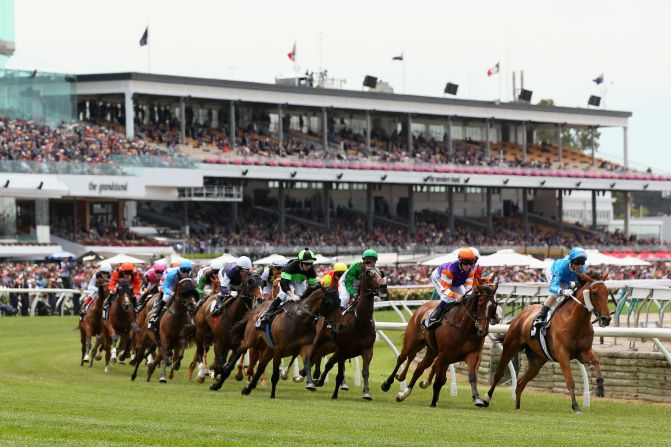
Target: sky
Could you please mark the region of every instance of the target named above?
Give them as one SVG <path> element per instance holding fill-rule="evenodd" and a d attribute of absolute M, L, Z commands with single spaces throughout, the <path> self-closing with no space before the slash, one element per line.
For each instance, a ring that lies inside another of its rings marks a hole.
<path fill-rule="evenodd" d="M 293 65 L 286 55 L 296 41 L 297 61 L 302 71 L 326 68 L 333 77 L 346 80 L 345 88 L 359 90 L 364 76 L 370 74 L 390 83 L 397 93 L 411 94 L 441 96 L 446 81 L 460 84 L 458 98 L 490 100 L 511 98 L 512 72 L 524 70 L 525 88 L 533 91 L 532 104 L 543 98 L 552 98 L 558 106 L 585 107 L 590 94 L 602 95 L 602 108 L 633 112 L 628 133 L 630 166 L 671 172 L 671 152 L 665 130 L 670 120 L 671 88 L 668 81 L 671 71 L 671 1 L 534 0 L 404 1 L 291 1 L 118 0 L 105 2 L 94 0 L 15 0 L 16 53 L 6 67 L 75 73 L 90 73 L 136 71 L 179 75 L 273 83 L 277 75 L 293 73 Z M 600 156 L 617 160 L 622 158 L 623 132 L 619 129 L 602 129 Z M 138 46 L 145 26 L 149 26 L 150 48 Z M 488 68 L 500 61 L 502 71 L 489 79 L 486 74 Z M 599 87 L 591 81 L 603 72 L 606 82 Z M 402 52 L 405 58 L 404 64 L 391 59 Z"/>

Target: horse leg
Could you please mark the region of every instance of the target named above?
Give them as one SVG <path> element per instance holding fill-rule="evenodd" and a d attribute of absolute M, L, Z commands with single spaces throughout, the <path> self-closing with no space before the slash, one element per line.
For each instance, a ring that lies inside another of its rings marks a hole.
<path fill-rule="evenodd" d="M 372 400 L 372 396 L 370 395 L 369 382 L 369 368 L 373 355 L 373 349 L 372 347 L 362 352 L 362 356 L 363 364 L 362 371 L 362 375 L 364 383 L 363 396 L 363 400 Z"/>
<path fill-rule="evenodd" d="M 256 386 L 260 377 L 264 373 L 265 369 L 271 358 L 273 358 L 273 352 L 270 348 L 266 348 L 260 355 L 258 366 L 252 378 L 248 384 L 242 389 L 241 393 L 244 395 L 249 395 Z"/>
<path fill-rule="evenodd" d="M 270 398 L 273 399 L 276 397 L 276 387 L 281 375 L 280 370 L 280 366 L 282 359 L 282 351 L 276 348 L 273 352 L 273 370 L 271 378 L 271 391 Z M 296 357 L 294 356 L 292 359 Z"/>
<path fill-rule="evenodd" d="M 324 368 L 324 370 L 322 374 L 316 384 L 317 387 L 322 387 L 324 384 L 325 379 L 327 375 L 334 365 L 336 361 L 335 359 L 337 354 L 333 354 L 328 360 Z"/>
<path fill-rule="evenodd" d="M 315 391 L 316 387 L 313 380 L 311 370 L 311 358 L 313 351 L 311 347 L 307 353 L 304 359 L 304 367 L 301 373 L 305 373 L 306 389 L 310 391 Z"/>
<path fill-rule="evenodd" d="M 582 411 L 579 406 L 575 396 L 575 383 L 570 370 L 569 356 L 563 352 L 560 355 L 559 351 L 556 356 L 565 379 L 568 390 L 571 398 L 572 406 L 573 411 L 577 414 L 582 414 Z"/>
<path fill-rule="evenodd" d="M 237 364 L 237 368 L 235 378 L 236 381 L 242 381 L 244 377 L 244 371 L 243 373 L 244 363 L 244 354 L 239 360 Z"/>
<path fill-rule="evenodd" d="M 149 382 L 158 364 L 162 361 L 163 357 L 163 351 L 160 347 L 156 352 L 156 356 L 151 363 L 148 362 L 147 382 Z"/>
<path fill-rule="evenodd" d="M 427 380 L 424 380 L 420 382 L 420 388 L 424 389 L 428 387 L 432 382 L 434 378 L 436 371 L 436 363 L 434 360 L 434 363 L 433 363 Z"/>
<path fill-rule="evenodd" d="M 212 391 L 216 391 L 220 389 L 224 382 L 228 377 L 235 367 L 237 361 L 245 352 L 246 348 L 239 347 L 236 351 L 232 352 L 228 362 L 221 367 L 215 365 L 215 383 L 212 384 L 210 388 Z M 223 363 L 223 360 L 216 360 L 216 364 Z M 219 357 L 222 358 L 224 353 L 222 352 Z M 219 375 L 216 371 L 220 371 Z M 220 349 L 221 352 L 221 346 Z"/>
<path fill-rule="evenodd" d="M 595 371 L 596 375 L 596 379 L 597 387 L 596 385 L 595 395 L 598 397 L 605 397 L 604 384 L 604 380 L 602 374 L 600 365 L 600 361 L 591 348 L 589 350 L 581 354 L 579 359 L 581 363 L 591 363 Z"/>
<path fill-rule="evenodd" d="M 503 349 L 492 384 L 486 395 L 484 396 L 483 401 L 488 404 L 492 399 L 494 391 L 502 377 L 504 376 L 505 370 L 508 366 L 508 364 L 518 351 L 519 352 L 522 341 L 520 336 L 516 333 L 511 332 L 515 329 L 509 329 L 508 333 L 507 333 L 503 342 Z"/>
<path fill-rule="evenodd" d="M 332 399 L 338 399 L 338 392 L 344 378 L 344 372 L 345 368 L 344 364 L 344 360 L 338 356 L 338 371 L 336 376 L 335 385 L 334 391 L 332 395 Z M 337 352 L 334 357 L 339 354 Z"/>
<path fill-rule="evenodd" d="M 131 346 L 132 337 L 131 337 L 130 333 L 126 332 L 121 338 L 119 346 L 123 347 L 123 351 L 122 355 L 118 359 L 121 364 L 130 356 Z"/>
<path fill-rule="evenodd" d="M 118 338 L 115 332 L 113 330 L 111 334 L 110 333 L 111 339 L 111 345 L 108 349 L 111 347 L 111 362 L 112 364 L 116 364 L 117 360 L 117 342 Z"/>
<path fill-rule="evenodd" d="M 159 380 L 160 383 L 167 383 L 166 373 L 167 369 L 168 362 L 170 358 L 170 352 L 167 352 L 166 355 L 162 356 L 161 365 L 161 374 Z M 163 352 L 163 348 L 161 348 L 161 352 Z"/>
<path fill-rule="evenodd" d="M 145 347 L 143 343 L 142 345 L 136 352 L 136 359 L 134 371 L 131 376 L 131 380 L 135 380 L 137 376 L 138 369 L 142 361 L 141 361 L 144 355 L 145 349 Z"/>
<path fill-rule="evenodd" d="M 104 335 L 100 334 L 96 336 L 96 345 L 99 346 L 97 349 L 94 349 L 95 353 L 95 361 L 99 361 L 103 358 L 102 357 L 100 349 L 104 348 L 104 341 L 103 336 Z"/>
<path fill-rule="evenodd" d="M 471 385 L 473 402 L 476 407 L 485 407 L 489 405 L 480 398 L 477 386 L 477 371 L 480 359 L 480 350 L 476 351 L 471 353 L 467 356 L 465 360 L 468 368 L 468 377 L 470 385 Z"/>
<path fill-rule="evenodd" d="M 521 397 L 522 393 L 528 382 L 532 380 L 537 375 L 541 368 L 547 361 L 536 354 L 536 353 L 529 349 L 525 352 L 529 363 L 528 367 L 524 374 L 518 380 L 516 386 L 516 409 L 520 409 Z M 573 398 L 574 402 L 575 398 Z"/>
<path fill-rule="evenodd" d="M 168 378 L 170 379 L 168 380 L 173 380 L 174 376 L 174 371 L 175 371 L 179 370 L 179 366 L 181 358 L 183 355 L 183 345 L 181 349 L 175 349 L 174 352 L 172 361 L 172 365 Z"/>
<path fill-rule="evenodd" d="M 422 361 L 418 364 L 408 385 L 405 390 L 399 392 L 396 396 L 396 401 L 401 402 L 407 398 L 411 393 L 414 386 L 417 381 L 421 376 L 425 370 L 427 368 L 432 364 L 437 355 L 428 350 Z"/>
<path fill-rule="evenodd" d="M 90 354 L 89 367 L 93 367 L 94 360 L 101 360 L 95 357 L 97 357 L 97 352 L 101 343 L 101 337 L 96 335 L 95 342 Z"/>
<path fill-rule="evenodd" d="M 188 380 L 191 381 L 193 380 L 193 373 L 196 367 L 199 363 L 199 361 L 198 361 L 201 357 L 201 348 L 198 344 L 196 351 L 192 360 L 190 364 L 189 363 L 188 374 Z M 200 379 L 200 375 L 198 375 L 199 380 Z"/>
<path fill-rule="evenodd" d="M 283 380 L 287 380 L 289 376 L 289 372 L 294 362 L 295 360 L 296 362 L 297 355 L 293 355 L 291 358 L 287 367 L 282 369 L 281 372 L 281 379 Z M 294 382 L 298 383 L 299 382 L 303 380 L 303 376 L 293 377 Z"/>
<path fill-rule="evenodd" d="M 433 386 L 433 394 L 432 401 L 430 407 L 436 407 L 439 397 L 440 392 L 447 380 L 446 375 L 447 370 L 449 363 L 441 356 L 439 356 L 434 364 L 435 366 L 435 380 Z M 470 373 L 469 376 L 470 379 Z"/>

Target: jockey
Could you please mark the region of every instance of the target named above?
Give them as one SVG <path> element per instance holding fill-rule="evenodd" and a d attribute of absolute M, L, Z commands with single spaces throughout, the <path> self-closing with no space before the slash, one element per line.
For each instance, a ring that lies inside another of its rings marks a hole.
<path fill-rule="evenodd" d="M 281 275 L 280 284 L 280 291 L 278 295 L 272 302 L 268 309 L 260 319 L 259 323 L 262 325 L 268 322 L 273 314 L 277 311 L 281 304 L 289 298 L 297 301 L 306 289 L 306 285 L 310 287 L 317 285 L 317 276 L 313 265 L 316 260 L 315 254 L 307 247 L 299 253 L 297 258 L 292 260 L 287 263 Z"/>
<path fill-rule="evenodd" d="M 87 287 L 87 291 L 89 294 L 85 302 L 81 307 L 80 312 L 80 317 L 81 321 L 85 317 L 87 308 L 90 303 L 97 297 L 98 289 L 97 282 L 99 278 L 103 278 L 109 280 L 112 273 L 113 269 L 111 264 L 107 262 L 102 262 L 98 270 L 94 273 Z"/>
<path fill-rule="evenodd" d="M 110 280 L 109 289 L 110 293 L 105 301 L 103 305 L 103 319 L 107 321 L 108 311 L 110 306 L 117 294 L 117 284 L 120 279 L 126 279 L 129 285 L 132 285 L 132 294 L 131 298 L 134 309 L 137 304 L 137 298 L 140 294 L 141 278 L 135 267 L 132 263 L 122 263 L 118 269 L 113 272 Z"/>
<path fill-rule="evenodd" d="M 434 270 L 430 276 L 430 280 L 433 284 L 440 298 L 440 302 L 430 315 L 424 322 L 424 326 L 429 329 L 441 321 L 443 314 L 451 309 L 454 304 L 461 301 L 461 299 L 472 287 L 476 269 L 475 265 L 477 257 L 475 253 L 469 248 L 461 248 L 458 254 L 458 260 L 440 265 Z"/>
<path fill-rule="evenodd" d="M 284 256 L 277 256 L 273 258 L 271 265 L 266 267 L 262 273 L 261 278 L 263 282 L 263 288 L 262 292 L 264 296 L 271 297 L 273 291 L 275 280 L 280 279 L 282 272 L 288 261 Z"/>
<path fill-rule="evenodd" d="M 252 265 L 250 258 L 246 256 L 241 256 L 236 262 L 235 266 L 228 269 L 219 271 L 218 276 L 220 283 L 220 290 L 216 298 L 216 303 L 209 316 L 216 316 L 223 310 L 224 304 L 224 298 L 228 295 L 235 297 L 239 289 L 251 271 Z"/>
<path fill-rule="evenodd" d="M 348 269 L 347 265 L 341 262 L 337 262 L 334 266 L 332 270 L 328 272 L 322 277 L 321 281 L 321 285 L 325 287 L 331 287 L 338 291 L 339 289 L 339 281 L 342 276 Z"/>
<path fill-rule="evenodd" d="M 152 310 L 152 316 L 148 324 L 149 330 L 155 330 L 159 328 L 160 318 L 167 308 L 166 305 L 171 301 L 175 287 L 180 280 L 187 278 L 191 278 L 192 274 L 193 264 L 190 260 L 184 260 L 179 263 L 179 267 L 172 268 L 168 270 L 165 276 L 161 298 L 155 300 Z"/>
<path fill-rule="evenodd" d="M 351 297 L 356 295 L 358 292 L 359 283 L 364 270 L 370 267 L 375 267 L 376 263 L 378 259 L 378 255 L 376 251 L 372 249 L 367 249 L 362 254 L 362 261 L 358 261 L 352 264 L 346 272 L 339 278 L 338 290 L 342 309 L 347 308 Z"/>
<path fill-rule="evenodd" d="M 207 297 L 206 296 L 205 288 L 209 285 L 213 291 L 214 287 L 213 280 L 217 278 L 219 273 L 224 267 L 223 261 L 213 260 L 210 265 L 202 268 L 198 271 L 197 278 L 197 284 L 196 288 L 200 297 L 198 302 L 196 305 L 196 309 L 200 308 Z"/>
<path fill-rule="evenodd" d="M 136 312 L 141 311 L 144 307 L 149 298 L 159 291 L 159 286 L 161 278 L 166 271 L 166 267 L 163 263 L 156 262 L 150 269 L 145 272 L 143 276 L 144 290 L 137 307 Z"/>
<path fill-rule="evenodd" d="M 546 273 L 546 277 L 549 283 L 549 289 L 550 293 L 544 302 L 542 308 L 533 323 L 534 327 L 538 328 L 542 326 L 550 308 L 554 305 L 559 295 L 571 296 L 572 294 L 570 283 L 576 280 L 578 273 L 583 273 L 586 271 L 585 264 L 587 257 L 585 250 L 579 247 L 574 247 L 565 258 L 556 260 L 548 269 Z"/>

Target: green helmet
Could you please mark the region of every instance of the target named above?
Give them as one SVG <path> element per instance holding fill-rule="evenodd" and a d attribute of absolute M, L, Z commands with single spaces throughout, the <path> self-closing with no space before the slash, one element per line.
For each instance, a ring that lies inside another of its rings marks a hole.
<path fill-rule="evenodd" d="M 368 249 L 364 251 L 362 255 L 362 259 L 366 260 L 368 259 L 372 259 L 376 260 L 378 259 L 378 255 L 376 251 L 372 249 Z"/>
<path fill-rule="evenodd" d="M 314 263 L 316 260 L 315 254 L 308 248 L 307 247 L 299 253 L 298 256 L 299 261 L 303 263 L 310 264 Z"/>

